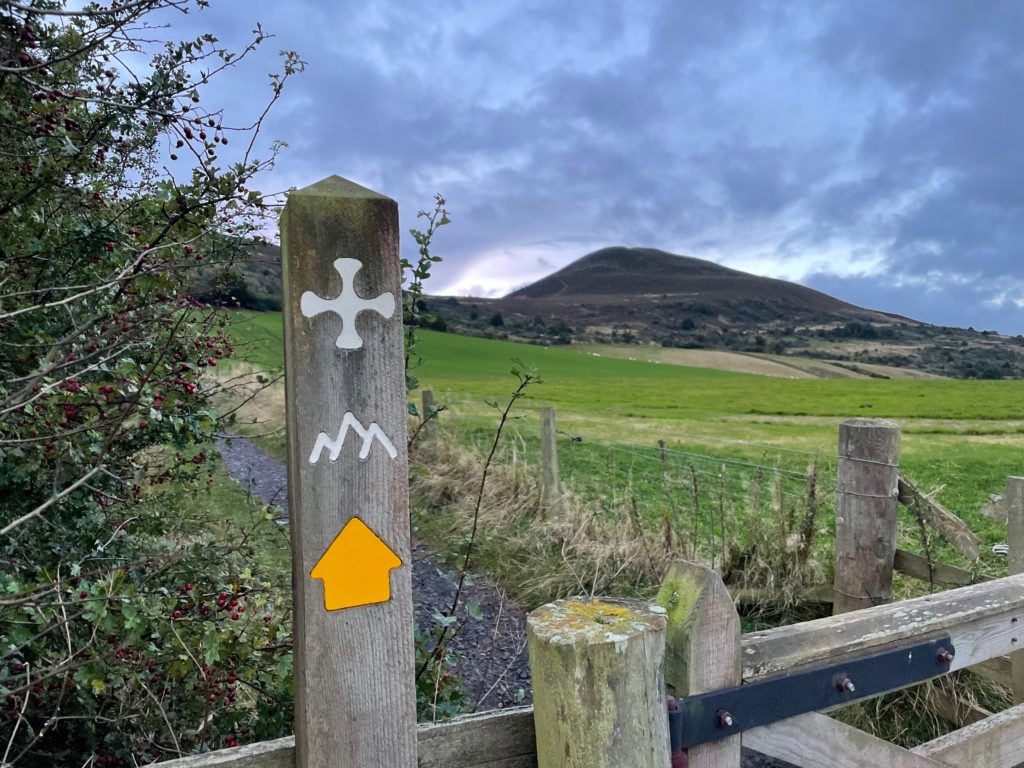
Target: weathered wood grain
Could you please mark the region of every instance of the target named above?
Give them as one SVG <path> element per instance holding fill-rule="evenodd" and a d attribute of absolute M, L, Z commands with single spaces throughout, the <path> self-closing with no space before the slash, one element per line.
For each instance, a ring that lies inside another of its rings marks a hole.
<path fill-rule="evenodd" d="M 971 672 L 991 681 L 1008 688 L 1012 688 L 1011 663 L 1009 657 L 1005 656 L 997 656 L 970 667 Z"/>
<path fill-rule="evenodd" d="M 289 737 L 228 749 L 217 750 L 209 753 L 156 763 L 152 768 L 295 768 L 294 737 Z"/>
<path fill-rule="evenodd" d="M 421 725 L 419 729 L 419 768 L 520 768 L 532 768 L 537 765 L 533 707 L 520 707 L 514 709 L 467 716 L 434 725 Z"/>
<path fill-rule="evenodd" d="M 764 604 L 769 604 L 778 599 L 778 591 L 770 588 L 739 588 L 727 587 L 734 603 L 739 606 L 756 606 Z M 801 591 L 798 598 L 802 603 L 829 603 L 833 602 L 834 592 L 832 584 L 819 584 L 807 588 Z"/>
<path fill-rule="evenodd" d="M 898 548 L 895 553 L 894 564 L 894 570 L 910 577 L 941 586 L 964 586 L 973 583 L 974 575 L 968 571 L 946 563 L 936 562 L 931 563 L 924 557 Z"/>
<path fill-rule="evenodd" d="M 1005 499 L 1006 503 L 1009 553 L 1009 573 L 1014 574 L 1024 573 L 1024 477 L 1011 477 L 1007 477 Z M 1024 646 L 1023 641 L 1019 649 L 1011 654 L 1011 679 L 1013 695 L 1015 704 L 1024 703 Z"/>
<path fill-rule="evenodd" d="M 430 389 L 423 389 L 421 393 L 421 404 L 420 419 L 423 426 L 421 436 L 425 439 L 433 430 L 433 424 L 430 423 L 433 421 L 432 413 L 435 407 L 433 391 Z"/>
<path fill-rule="evenodd" d="M 944 764 L 911 752 L 824 715 L 811 713 L 746 731 L 742 736 L 744 746 L 806 768 L 945 768 Z"/>
<path fill-rule="evenodd" d="M 742 638 L 744 680 L 751 681 L 825 661 L 937 635 L 946 632 L 952 639 L 957 652 L 951 668 L 960 669 L 1009 652 L 1024 640 L 1024 575 L 1017 575 L 842 615 L 834 616 L 749 634 Z"/>
<path fill-rule="evenodd" d="M 358 768 L 415 765 L 416 745 L 406 421 L 397 206 L 394 201 L 336 176 L 290 194 L 282 218 L 286 387 L 290 522 L 292 538 L 294 609 L 296 761 L 298 768 Z M 348 522 L 357 517 L 397 555 L 403 565 L 385 574 L 365 572 L 365 577 L 390 583 L 389 601 L 338 610 L 325 609 L 326 582 L 310 578 L 314 568 Z M 302 302 L 306 291 L 328 300 L 353 289 L 360 299 L 373 299 L 390 291 L 395 305 L 392 314 L 370 309 L 348 321 L 328 310 L 310 317 Z M 323 451 L 315 462 L 313 450 L 321 432 L 334 440 L 349 412 L 365 429 L 375 422 L 394 446 L 394 459 L 380 441 L 349 429 L 335 462 Z M 353 258 L 362 264 L 347 286 L 334 261 Z M 355 330 L 363 338 L 344 346 L 340 334 Z M 359 451 L 369 443 L 368 453 L 362 461 Z"/>
<path fill-rule="evenodd" d="M 900 435 L 899 426 L 894 422 L 875 419 L 851 419 L 841 423 L 839 430 L 836 528 L 833 612 L 838 614 L 889 602 L 892 598 L 892 572 L 896 541 L 896 506 L 895 491 L 897 487 Z"/>
<path fill-rule="evenodd" d="M 439 724 L 422 724 L 417 727 L 418 749 L 418 768 L 537 768 L 532 707 L 518 707 L 505 710 L 461 717 Z M 289 737 L 238 748 L 228 749 L 156 764 L 160 768 L 295 768 L 294 737 Z"/>
<path fill-rule="evenodd" d="M 665 678 L 665 610 L 641 601 L 578 600 L 560 600 L 531 611 L 527 620 L 527 638 L 534 699 L 534 715 L 538 768 L 666 768 L 670 761 Z"/>
<path fill-rule="evenodd" d="M 1024 763 L 1024 705 L 1017 705 L 1000 713 L 912 749 L 915 754 L 932 759 L 952 768 L 1013 768 Z"/>
<path fill-rule="evenodd" d="M 666 680 L 675 695 L 681 697 L 738 685 L 741 681 L 740 644 L 740 621 L 732 600 L 718 574 L 709 568 L 680 560 L 671 566 L 656 600 L 667 612 L 665 672 Z M 690 748 L 688 756 L 688 768 L 740 768 L 741 742 L 738 736 Z"/>
<path fill-rule="evenodd" d="M 899 501 L 921 517 L 924 522 L 938 532 L 940 536 L 967 558 L 973 560 L 979 557 L 981 541 L 960 518 L 933 499 L 923 493 L 910 481 L 900 475 L 898 485 Z"/>
<path fill-rule="evenodd" d="M 931 686 L 927 693 L 928 702 L 932 710 L 959 729 L 990 717 L 994 713 L 976 704 L 967 701 L 954 694 L 935 686 Z"/>

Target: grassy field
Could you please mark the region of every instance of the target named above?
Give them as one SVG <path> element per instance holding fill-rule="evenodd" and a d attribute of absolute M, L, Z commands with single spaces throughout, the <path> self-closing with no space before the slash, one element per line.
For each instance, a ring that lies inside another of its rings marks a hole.
<path fill-rule="evenodd" d="M 664 468 L 655 448 L 661 439 L 674 451 L 678 474 L 691 465 L 705 473 L 704 481 L 737 496 L 770 467 L 786 471 L 787 493 L 798 494 L 809 460 L 818 457 L 825 491 L 834 474 L 838 422 L 851 417 L 883 417 L 897 420 L 903 428 L 901 464 L 906 472 L 974 527 L 989 543 L 1005 540 L 1005 527 L 977 513 L 990 494 L 1000 491 L 1008 475 L 1024 472 L 1024 381 L 830 379 L 790 379 L 611 357 L 592 348 L 544 347 L 421 331 L 418 351 L 423 360 L 413 372 L 423 387 L 433 389 L 436 402 L 449 408 L 441 418 L 467 442 L 485 442 L 497 419 L 487 400 L 504 402 L 517 384 L 510 372 L 517 360 L 539 372 L 543 383 L 530 386 L 509 432 L 518 437 L 521 455 L 536 455 L 538 410 L 546 405 L 556 408 L 560 430 L 584 438 L 562 450 L 563 476 L 581 487 L 609 488 L 631 484 Z M 271 368 L 281 365 L 281 316 L 275 313 L 239 314 L 235 327 L 240 357 L 257 366 Z M 281 409 L 278 392 L 269 411 Z"/>

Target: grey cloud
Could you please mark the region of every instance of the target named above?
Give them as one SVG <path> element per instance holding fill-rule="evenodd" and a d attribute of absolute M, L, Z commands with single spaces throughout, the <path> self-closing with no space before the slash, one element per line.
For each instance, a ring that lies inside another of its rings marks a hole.
<path fill-rule="evenodd" d="M 850 259 L 881 249 L 885 274 L 861 281 L 816 275 L 806 281 L 848 299 L 942 323 L 961 316 L 970 324 L 1024 328 L 1021 310 L 985 307 L 1000 276 L 1020 276 L 1024 245 L 1024 86 L 1024 6 L 1016 0 L 872 0 L 810 4 L 766 2 L 558 3 L 441 3 L 430 6 L 400 0 L 346 5 L 252 3 L 249 12 L 280 36 L 270 46 L 298 49 L 309 62 L 308 72 L 290 83 L 266 133 L 290 141 L 275 178 L 308 184 L 330 173 L 366 173 L 401 205 L 406 229 L 437 190 L 448 196 L 455 221 L 436 241 L 448 260 L 436 271 L 442 283 L 484 252 L 526 246 L 603 242 L 714 250 L 724 254 L 763 233 L 766 271 L 813 254 L 827 244 L 849 243 Z M 925 271 L 977 275 L 977 287 L 959 285 L 928 293 L 884 288 Z M 237 6 L 215 2 L 212 18 L 229 36 L 242 27 Z M 245 108 L 255 86 L 219 92 L 228 103 Z"/>

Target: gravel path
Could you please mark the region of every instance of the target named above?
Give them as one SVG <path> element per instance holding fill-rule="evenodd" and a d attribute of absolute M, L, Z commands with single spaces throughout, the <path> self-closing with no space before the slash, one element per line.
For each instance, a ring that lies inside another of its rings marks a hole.
<path fill-rule="evenodd" d="M 525 641 L 525 616 L 522 610 L 499 590 L 479 576 L 475 576 L 464 585 L 457 617 L 465 623 L 451 641 L 451 646 L 462 659 L 455 671 L 462 681 L 462 690 L 471 709 L 482 711 L 513 705 L 531 703 L 532 697 Z M 284 465 L 244 438 L 223 436 L 216 441 L 229 474 L 246 489 L 266 502 L 280 507 L 287 518 L 287 473 Z M 413 596 L 417 621 L 421 627 L 434 626 L 432 616 L 435 611 L 446 613 L 454 596 L 457 573 L 434 558 L 424 545 L 413 540 Z M 468 605 L 479 605 L 482 619 L 474 619 L 465 614 Z"/>
<path fill-rule="evenodd" d="M 462 659 L 456 671 L 462 681 L 462 688 L 471 709 L 480 711 L 533 702 L 525 643 L 525 613 L 510 599 L 478 575 L 465 583 L 458 617 L 466 623 L 450 643 Z M 287 475 L 285 466 L 244 438 L 223 436 L 216 441 L 229 474 L 245 488 L 266 502 L 280 507 L 287 519 Z M 422 544 L 413 540 L 413 596 L 417 622 L 424 627 L 433 625 L 431 617 L 436 610 L 444 614 L 451 606 L 457 573 L 437 561 Z M 744 748 L 742 768 L 796 768 L 790 764 L 771 759 Z M 467 604 L 478 604 L 483 618 L 475 621 L 465 613 Z"/>

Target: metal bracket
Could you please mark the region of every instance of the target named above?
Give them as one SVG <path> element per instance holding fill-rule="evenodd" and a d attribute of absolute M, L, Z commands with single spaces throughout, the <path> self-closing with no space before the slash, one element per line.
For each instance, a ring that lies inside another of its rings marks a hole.
<path fill-rule="evenodd" d="M 860 657 L 836 664 L 818 667 L 735 687 L 677 699 L 678 712 L 669 717 L 670 737 L 673 745 L 689 747 L 726 738 L 746 730 L 780 721 L 794 716 L 856 701 L 930 679 L 948 672 L 955 650 L 948 636 L 892 650 Z"/>

